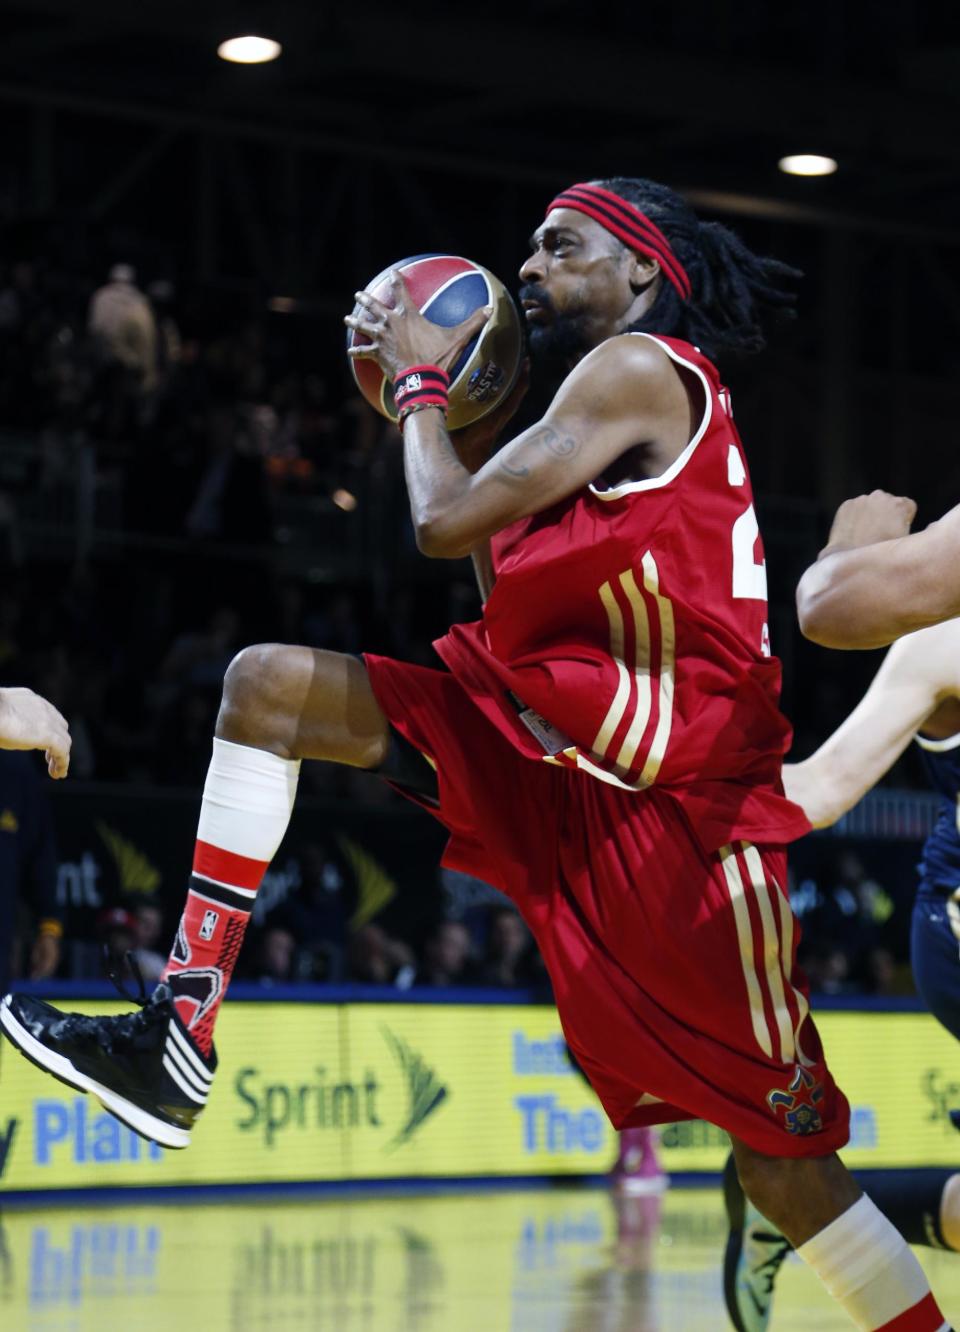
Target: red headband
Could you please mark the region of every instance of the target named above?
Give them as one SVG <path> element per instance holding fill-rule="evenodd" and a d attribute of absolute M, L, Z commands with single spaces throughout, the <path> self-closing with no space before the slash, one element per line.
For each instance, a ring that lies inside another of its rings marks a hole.
<path fill-rule="evenodd" d="M 580 183 L 567 188 L 548 205 L 547 214 L 553 209 L 566 208 L 581 212 L 596 221 L 628 247 L 658 260 L 664 274 L 684 301 L 689 300 L 692 291 L 689 279 L 664 234 L 642 211 L 613 192 L 589 183 Z"/>

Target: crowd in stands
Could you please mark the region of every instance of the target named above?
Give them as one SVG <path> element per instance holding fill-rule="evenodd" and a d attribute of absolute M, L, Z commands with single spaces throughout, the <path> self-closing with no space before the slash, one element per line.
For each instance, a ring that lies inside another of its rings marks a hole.
<path fill-rule="evenodd" d="M 288 318 L 265 311 L 225 326 L 195 314 L 184 324 L 170 282 L 153 281 L 142 291 L 131 266 L 116 263 L 98 288 L 22 260 L 0 275 L 0 558 L 14 574 L 0 589 L 0 683 L 30 684 L 56 704 L 72 723 L 74 778 L 196 786 L 202 779 L 223 672 L 232 655 L 247 642 L 271 638 L 348 651 L 366 648 L 426 661 L 430 639 L 461 611 L 477 612 L 470 585 L 435 580 L 415 595 L 396 576 L 396 545 L 407 542 L 395 430 L 369 410 L 351 385 L 342 351 L 326 358 L 339 383 L 333 395 L 311 356 L 302 356 Z M 356 533 L 370 533 L 371 562 L 344 560 L 367 549 Z M 72 522 L 81 548 L 57 540 Z M 21 470 L 10 479 L 11 450 L 18 450 Z M 31 544 L 26 514 L 40 534 Z M 283 542 L 300 546 L 284 561 Z"/>

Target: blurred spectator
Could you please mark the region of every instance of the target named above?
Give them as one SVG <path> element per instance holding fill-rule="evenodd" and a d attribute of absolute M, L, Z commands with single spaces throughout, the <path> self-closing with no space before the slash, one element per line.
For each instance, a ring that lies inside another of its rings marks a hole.
<path fill-rule="evenodd" d="M 185 692 L 190 688 L 214 688 L 219 690 L 229 663 L 239 649 L 239 616 L 231 606 L 221 605 L 214 610 L 204 627 L 182 633 L 176 638 L 160 664 L 157 675 L 161 687 L 156 691 L 160 701 L 166 701 Z"/>
<path fill-rule="evenodd" d="M 818 939 L 803 951 L 802 964 L 813 992 L 832 995 L 852 993 L 855 988 L 851 979 L 851 962 L 848 953 L 825 936 Z"/>
<path fill-rule="evenodd" d="M 165 279 L 156 279 L 147 286 L 147 294 L 153 311 L 157 333 L 157 375 L 160 386 L 165 386 L 173 369 L 180 363 L 182 351 L 182 337 L 174 314 L 175 292 L 173 284 Z"/>
<path fill-rule="evenodd" d="M 265 930 L 260 941 L 258 965 L 255 979 L 264 985 L 289 983 L 295 979 L 295 965 L 296 941 L 293 934 L 287 929 L 277 926 L 271 926 Z"/>
<path fill-rule="evenodd" d="M 16 333 L 28 324 L 38 304 L 38 298 L 36 290 L 36 274 L 34 265 L 27 261 L 21 260 L 14 263 L 11 267 L 9 275 L 0 290 L 0 333 Z"/>
<path fill-rule="evenodd" d="M 335 850 L 320 841 L 304 845 L 299 856 L 301 883 L 272 913 L 268 919 L 289 929 L 296 938 L 300 955 L 297 971 L 299 979 L 337 981 L 342 978 L 348 915 L 345 868 Z"/>
<path fill-rule="evenodd" d="M 57 903 L 57 857 L 51 806 L 35 756 L 22 752 L 0 751 L 0 992 L 6 993 L 12 975 L 26 974 L 33 979 L 45 979 L 53 975 L 59 966 L 63 931 L 61 911 Z M 27 935 L 15 943 L 15 926 L 18 902 L 21 898 L 29 920 Z"/>
<path fill-rule="evenodd" d="M 121 263 L 110 268 L 107 283 L 93 294 L 88 315 L 88 331 L 101 342 L 107 356 L 124 374 L 121 381 L 125 390 L 137 395 L 152 392 L 157 385 L 157 330 L 155 317 L 149 301 L 136 285 L 136 272 L 130 265 Z"/>
<path fill-rule="evenodd" d="M 233 399 L 223 399 L 210 404 L 206 413 L 204 432 L 207 460 L 185 520 L 185 529 L 192 536 L 249 545 L 265 541 L 273 534 L 266 484 L 265 466 L 258 436 L 256 415 Z"/>
<path fill-rule="evenodd" d="M 86 979 L 103 979 L 105 973 L 110 974 L 114 973 L 125 986 L 128 982 L 130 971 L 126 955 L 135 951 L 137 936 L 137 924 L 134 915 L 124 907 L 119 905 L 103 909 L 96 918 L 96 941 L 74 940 L 72 950 L 72 971 L 75 976 Z"/>
<path fill-rule="evenodd" d="M 536 954 L 528 928 L 516 910 L 509 907 L 495 907 L 489 916 L 486 951 L 480 977 L 481 984 L 506 988 L 526 987 L 542 978 L 543 968 L 536 965 Z"/>
<path fill-rule="evenodd" d="M 442 921 L 435 927 L 425 943 L 423 965 L 417 984 L 441 987 L 460 985 L 467 986 L 477 983 L 477 971 L 471 960 L 472 945 L 469 932 L 464 925 L 456 921 Z"/>
<path fill-rule="evenodd" d="M 159 733 L 152 756 L 155 770 L 160 780 L 166 784 L 196 787 L 202 786 L 209 764 L 215 724 L 222 690 L 218 687 L 194 688 L 176 698 L 161 714 Z"/>
<path fill-rule="evenodd" d="M 401 940 L 390 937 L 382 927 L 371 922 L 357 929 L 351 939 L 348 951 L 348 965 L 349 979 L 363 984 L 391 985 L 401 989 L 408 989 L 416 977 L 416 960 L 412 949 Z"/>
<path fill-rule="evenodd" d="M 886 972 L 882 954 L 889 953 L 893 965 L 899 929 L 901 951 L 907 952 L 908 917 L 898 922 L 892 895 L 869 874 L 859 854 L 845 847 L 819 880 L 810 875 L 791 887 L 791 903 L 803 929 L 799 961 L 807 973 L 813 990 L 825 993 L 888 992 L 887 985 L 894 983 Z M 879 958 L 875 976 L 873 958 Z"/>
<path fill-rule="evenodd" d="M 133 914 L 121 905 L 103 910 L 97 918 L 97 929 L 100 942 L 107 947 L 112 957 L 121 959 L 135 948 L 137 936 L 137 923 Z"/>
<path fill-rule="evenodd" d="M 158 981 L 167 961 L 167 955 L 156 948 L 162 939 L 164 920 L 163 911 L 158 901 L 153 900 L 140 901 L 134 908 L 133 913 L 135 925 L 135 946 L 133 950 L 137 963 L 146 982 Z"/>
<path fill-rule="evenodd" d="M 908 965 L 897 962 L 891 949 L 883 947 L 871 949 L 867 957 L 864 970 L 865 987 L 869 993 L 880 996 L 896 996 L 911 995 L 916 993 L 911 971 Z"/>
<path fill-rule="evenodd" d="M 355 654 L 362 651 L 362 633 L 358 615 L 358 605 L 356 595 L 345 589 L 337 589 L 326 601 L 324 605 L 306 613 L 303 618 L 303 643 L 308 646 Z"/>

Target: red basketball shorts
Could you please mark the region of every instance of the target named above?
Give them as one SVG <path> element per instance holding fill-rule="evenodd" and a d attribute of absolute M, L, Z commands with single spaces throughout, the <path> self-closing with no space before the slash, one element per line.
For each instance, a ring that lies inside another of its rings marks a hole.
<path fill-rule="evenodd" d="M 575 771 L 526 759 L 484 717 L 452 674 L 369 655 L 365 659 L 374 693 L 392 725 L 437 766 L 440 800 L 433 812 L 451 833 L 443 862 L 498 886 L 511 897 L 529 924 L 547 965 L 565 1037 L 616 1128 L 695 1118 L 709 1120 L 769 1156 L 818 1156 L 840 1149 L 848 1139 L 849 1105 L 827 1069 L 818 1033 L 809 1014 L 806 983 L 795 962 L 798 928 L 785 895 L 785 852 L 739 842 L 714 854 L 704 853 L 680 807 L 661 790 L 630 793 Z"/>

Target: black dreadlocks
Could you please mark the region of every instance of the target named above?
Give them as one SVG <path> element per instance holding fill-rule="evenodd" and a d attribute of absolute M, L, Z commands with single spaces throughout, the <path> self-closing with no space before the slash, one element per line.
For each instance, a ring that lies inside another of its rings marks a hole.
<path fill-rule="evenodd" d="M 763 316 L 776 311 L 793 317 L 796 297 L 790 286 L 802 276 L 801 272 L 777 260 L 755 256 L 732 230 L 716 222 L 701 222 L 683 198 L 666 186 L 641 178 L 615 178 L 593 182 L 634 204 L 661 229 L 688 275 L 693 289 L 690 301 L 683 301 L 671 283 L 663 281 L 654 304 L 642 318 L 630 326 L 630 331 L 657 333 L 679 337 L 695 345 L 712 358 L 725 352 L 740 353 L 758 352 L 765 344 L 762 324 Z"/>

